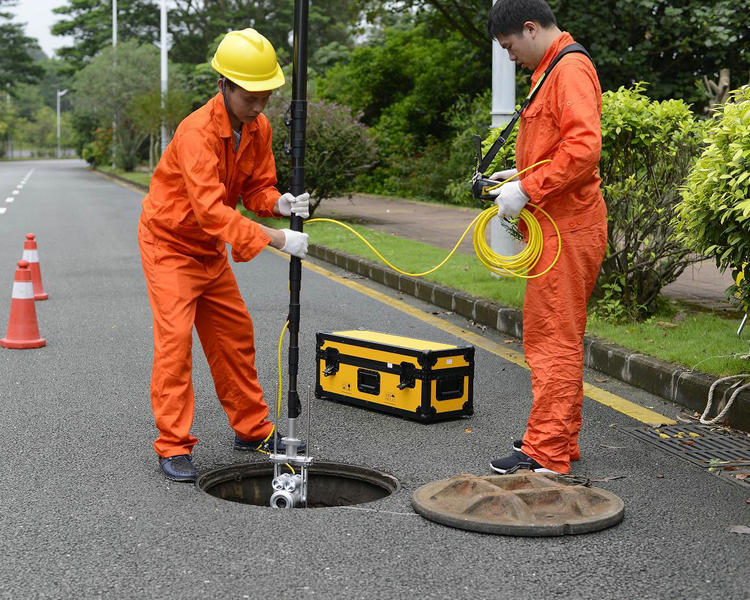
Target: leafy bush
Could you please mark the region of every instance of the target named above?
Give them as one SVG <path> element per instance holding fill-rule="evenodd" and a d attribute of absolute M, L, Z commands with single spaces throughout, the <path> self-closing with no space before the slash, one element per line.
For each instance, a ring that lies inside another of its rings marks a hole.
<path fill-rule="evenodd" d="M 308 107 L 305 158 L 305 187 L 311 194 L 310 213 L 314 212 L 322 200 L 353 190 L 353 181 L 357 175 L 372 167 L 377 159 L 376 148 L 365 126 L 352 116 L 348 108 L 324 102 L 309 102 Z M 266 111 L 274 130 L 273 145 L 280 191 L 288 191 L 291 171 L 291 161 L 284 151 L 288 143 L 288 133 L 285 123 L 286 107 L 274 102 Z"/>
<path fill-rule="evenodd" d="M 101 166 L 109 163 L 112 158 L 112 129 L 99 127 L 94 132 L 94 140 L 84 144 L 81 150 L 81 157 L 93 166 Z"/>
<path fill-rule="evenodd" d="M 707 146 L 693 168 L 682 191 L 682 200 L 678 212 L 678 226 L 684 238 L 696 251 L 713 258 L 720 269 L 731 268 L 735 277 L 743 270 L 750 257 L 750 85 L 734 92 L 727 103 L 714 115 L 707 128 Z M 750 306 L 750 272 L 745 272 L 738 286 L 731 286 L 728 291 L 737 294 L 741 305 L 746 311 Z"/>
<path fill-rule="evenodd" d="M 609 231 L 607 251 L 594 293 L 600 313 L 616 320 L 647 317 L 657 309 L 657 299 L 662 288 L 676 279 L 686 267 L 697 259 L 675 231 L 674 216 L 679 200 L 679 190 L 699 152 L 703 128 L 686 103 L 680 100 L 652 101 L 643 94 L 644 84 L 637 84 L 631 89 L 620 88 L 603 94 L 601 175 L 603 180 L 603 192 L 608 210 Z"/>

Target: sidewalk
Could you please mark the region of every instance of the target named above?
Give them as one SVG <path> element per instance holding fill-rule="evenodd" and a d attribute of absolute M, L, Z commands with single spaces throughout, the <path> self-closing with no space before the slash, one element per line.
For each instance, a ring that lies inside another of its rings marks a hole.
<path fill-rule="evenodd" d="M 350 197 L 328 199 L 323 201 L 315 216 L 348 220 L 381 231 L 448 249 L 452 248 L 471 220 L 479 213 L 479 209 L 427 203 L 365 194 L 355 194 Z M 677 280 L 664 288 L 663 293 L 669 297 L 705 309 L 733 311 L 737 310 L 726 299 L 724 291 L 732 282 L 731 274 L 719 272 L 712 260 L 706 260 L 688 267 Z M 461 253 L 474 254 L 471 236 L 467 236 L 459 248 Z"/>

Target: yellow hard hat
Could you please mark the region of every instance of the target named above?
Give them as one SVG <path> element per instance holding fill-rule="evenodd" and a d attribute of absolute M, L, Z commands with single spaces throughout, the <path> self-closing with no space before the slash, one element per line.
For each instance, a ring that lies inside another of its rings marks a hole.
<path fill-rule="evenodd" d="M 276 89 L 285 83 L 285 78 L 276 58 L 276 53 L 271 43 L 262 35 L 252 28 L 248 28 L 240 31 L 230 31 L 221 41 L 211 62 L 211 66 L 219 73 L 246 90 L 252 92 Z"/>

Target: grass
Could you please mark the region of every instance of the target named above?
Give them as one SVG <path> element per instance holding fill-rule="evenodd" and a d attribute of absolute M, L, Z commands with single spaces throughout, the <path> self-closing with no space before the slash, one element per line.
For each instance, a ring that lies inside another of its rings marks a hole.
<path fill-rule="evenodd" d="M 109 166 L 99 166 L 96 170 L 109 174 L 113 174 L 138 184 L 148 187 L 150 183 L 151 173 L 147 172 L 134 171 L 132 172 L 126 172 L 120 169 L 114 169 Z"/>
<path fill-rule="evenodd" d="M 699 312 L 674 303 L 646 322 L 627 324 L 613 324 L 599 318 L 594 314 L 589 316 L 586 332 L 632 350 L 689 368 L 720 376 L 726 376 L 750 371 L 748 360 L 732 356 L 748 354 L 750 346 L 750 324 L 741 340 L 735 335 L 740 319 L 731 319 L 704 311 Z M 443 268 L 425 278 L 477 296 L 493 300 L 501 304 L 518 308 L 522 306 L 525 282 L 518 279 L 500 279 L 492 277 L 474 256 L 456 254 Z M 401 269 L 413 272 L 424 271 L 439 263 L 448 254 L 446 250 L 370 229 L 356 224 L 349 225 L 366 237 L 386 258 Z M 311 223 L 305 228 L 312 242 L 375 261 L 379 260 L 362 242 L 342 228 L 329 223 Z M 148 185 L 150 177 L 148 173 L 115 171 L 115 173 L 137 183 Z M 279 227 L 280 220 L 264 219 L 264 224 Z M 112 169 L 100 168 L 107 173 Z"/>

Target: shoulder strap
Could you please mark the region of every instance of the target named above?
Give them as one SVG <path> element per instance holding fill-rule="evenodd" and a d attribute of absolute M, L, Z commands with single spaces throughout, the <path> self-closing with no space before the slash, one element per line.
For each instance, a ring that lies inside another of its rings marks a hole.
<path fill-rule="evenodd" d="M 500 149 L 506 142 L 522 113 L 529 105 L 552 70 L 565 55 L 573 53 L 581 53 L 588 57 L 593 62 L 593 60 L 587 50 L 580 43 L 573 43 L 563 48 L 550 64 L 529 93 L 520 107 L 513 115 L 510 121 L 483 158 L 481 154 L 481 136 L 475 136 L 478 145 L 477 160 L 478 162 L 476 172 L 480 174 L 484 173 L 492 162 Z"/>

